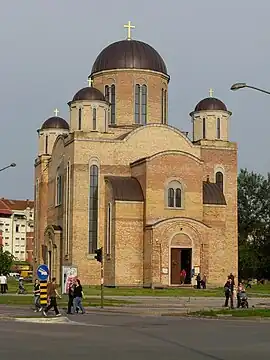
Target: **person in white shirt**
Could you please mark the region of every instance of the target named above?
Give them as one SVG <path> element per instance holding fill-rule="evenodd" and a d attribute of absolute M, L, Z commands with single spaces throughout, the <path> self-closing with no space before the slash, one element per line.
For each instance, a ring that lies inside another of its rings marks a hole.
<path fill-rule="evenodd" d="M 5 275 L 1 274 L 0 278 L 1 292 L 2 294 L 6 293 L 7 289 L 7 277 Z"/>

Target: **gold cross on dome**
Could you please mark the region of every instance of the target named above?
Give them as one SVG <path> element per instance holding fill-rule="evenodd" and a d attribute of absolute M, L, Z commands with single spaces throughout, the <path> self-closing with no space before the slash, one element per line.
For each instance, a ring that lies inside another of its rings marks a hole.
<path fill-rule="evenodd" d="M 135 29 L 135 26 L 133 25 L 131 25 L 131 21 L 128 21 L 128 24 L 126 24 L 125 23 L 124 28 L 127 28 L 127 40 L 131 40 L 131 29 Z"/>
<path fill-rule="evenodd" d="M 59 110 L 56 108 L 54 111 L 55 116 L 58 116 Z"/>
<path fill-rule="evenodd" d="M 211 87 L 209 90 L 209 97 L 213 97 L 213 89 Z"/>
<path fill-rule="evenodd" d="M 91 87 L 92 87 L 93 83 L 93 79 L 92 78 L 88 78 L 88 86 Z"/>

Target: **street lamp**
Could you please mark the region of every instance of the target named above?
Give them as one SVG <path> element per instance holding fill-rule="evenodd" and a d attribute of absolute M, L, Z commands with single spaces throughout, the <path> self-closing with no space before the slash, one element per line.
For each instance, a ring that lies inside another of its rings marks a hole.
<path fill-rule="evenodd" d="M 236 83 L 232 85 L 230 89 L 233 91 L 234 91 L 244 88 L 248 88 L 268 94 L 270 95 L 270 92 L 253 86 L 248 85 L 245 83 Z"/>
<path fill-rule="evenodd" d="M 11 167 L 16 167 L 16 163 L 11 163 L 11 164 L 7 166 L 0 169 L 0 172 L 5 170 Z"/>

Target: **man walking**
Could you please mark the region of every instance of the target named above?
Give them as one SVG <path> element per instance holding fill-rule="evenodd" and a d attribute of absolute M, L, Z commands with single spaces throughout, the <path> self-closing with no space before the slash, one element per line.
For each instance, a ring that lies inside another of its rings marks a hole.
<path fill-rule="evenodd" d="M 5 275 L 1 274 L 0 278 L 1 292 L 3 294 L 7 292 L 7 277 Z"/>
<path fill-rule="evenodd" d="M 54 277 L 50 283 L 48 285 L 48 297 L 50 300 L 50 305 L 46 307 L 43 311 L 43 315 L 46 316 L 47 316 L 48 311 L 52 308 L 54 308 L 55 314 L 57 316 L 61 316 L 61 314 L 59 312 L 57 305 L 57 296 L 60 300 L 61 298 L 57 290 L 56 278 Z"/>

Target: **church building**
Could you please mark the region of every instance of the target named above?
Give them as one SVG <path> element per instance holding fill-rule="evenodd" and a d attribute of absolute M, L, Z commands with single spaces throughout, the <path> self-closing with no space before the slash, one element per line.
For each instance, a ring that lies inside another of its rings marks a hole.
<path fill-rule="evenodd" d="M 111 44 L 101 51 L 94 62 L 89 78 L 89 86 L 78 90 L 68 104 L 70 115 L 68 121 L 57 115 L 58 111 L 44 122 L 38 131 L 39 148 L 35 163 L 35 267 L 45 262 L 49 267 L 51 274 L 60 284 L 64 265 L 77 267 L 78 275 L 83 284 L 96 285 L 100 283 L 100 263 L 95 260 L 95 250 L 102 247 L 104 267 L 104 286 L 124 286 L 157 287 L 180 286 L 180 270 L 186 270 L 186 284 L 193 283 L 192 273 L 206 275 L 209 286 L 223 285 L 227 275 L 232 272 L 237 275 L 238 266 L 237 211 L 237 145 L 229 140 L 229 124 L 231 113 L 222 101 L 210 95 L 197 103 L 190 115 L 193 129 L 192 140 L 187 133 L 169 125 L 168 112 L 168 96 L 170 77 L 164 60 L 154 48 L 142 41 L 132 40 L 130 32 L 132 27 L 129 21 L 127 38 Z"/>

